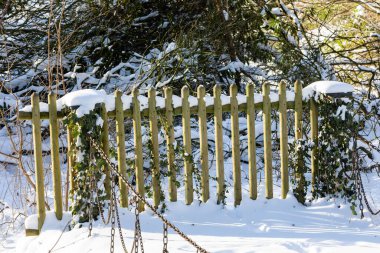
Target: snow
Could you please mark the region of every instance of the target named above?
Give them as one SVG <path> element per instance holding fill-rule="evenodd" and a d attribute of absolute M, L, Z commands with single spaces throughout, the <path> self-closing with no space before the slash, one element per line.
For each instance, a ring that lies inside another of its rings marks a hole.
<path fill-rule="evenodd" d="M 318 81 L 313 83 L 312 83 L 304 88 L 303 89 L 302 91 L 303 95 L 303 99 L 306 100 L 314 96 L 318 96 L 320 94 L 324 94 L 326 95 L 340 93 L 346 93 L 348 94 L 354 92 L 354 87 L 351 85 L 346 83 L 335 81 Z"/>
<path fill-rule="evenodd" d="M 159 13 L 158 11 L 154 11 L 149 14 L 145 16 L 140 17 L 135 19 L 134 20 L 135 23 L 138 22 L 144 21 L 150 18 L 156 17 L 160 14 Z"/>
<path fill-rule="evenodd" d="M 5 82 L 5 87 L 10 90 L 21 89 L 25 87 L 29 82 L 37 73 L 33 70 L 29 70 L 28 72 L 23 75 L 18 76 L 11 80 Z"/>
<path fill-rule="evenodd" d="M 237 60 L 238 61 L 232 61 L 225 66 L 219 69 L 219 71 L 224 71 L 228 70 L 232 72 L 233 73 L 235 73 L 241 71 L 243 68 L 244 70 L 244 65 L 241 61 Z"/>
<path fill-rule="evenodd" d="M 272 14 L 279 16 L 283 15 L 283 14 L 280 8 L 276 7 L 274 8 L 272 8 L 271 11 Z"/>
<path fill-rule="evenodd" d="M 298 252 L 363 252 L 374 253 L 380 251 L 380 219 L 376 217 L 368 217 L 362 220 L 357 216 L 352 215 L 349 205 L 338 199 L 330 198 L 323 198 L 313 202 L 308 206 L 300 205 L 290 193 L 285 200 L 280 199 L 280 187 L 275 185 L 274 190 L 274 199 L 268 200 L 264 195 L 265 188 L 263 183 L 259 183 L 258 200 L 250 200 L 247 192 L 248 182 L 243 179 L 243 201 L 236 209 L 233 205 L 233 191 L 228 192 L 225 206 L 216 204 L 215 193 L 215 187 L 211 188 L 211 198 L 206 204 L 195 201 L 189 207 L 183 203 L 183 187 L 179 189 L 179 202 L 167 202 L 168 208 L 164 216 L 172 222 L 204 248 L 210 252 L 227 252 L 231 253 L 252 252 L 272 253 L 277 252 L 291 253 Z M 88 222 L 81 227 L 75 227 L 69 232 L 67 228 L 53 250 L 57 252 L 103 252 L 110 249 L 110 225 L 103 225 L 101 221 L 96 221 L 93 225 L 92 236 L 88 237 Z M 57 221 L 53 212 L 47 212 L 46 220 L 39 237 L 28 237 L 22 236 L 17 240 L 15 252 L 48 252 L 55 244 L 71 217 L 69 213 L 65 213 L 62 221 Z M 162 224 L 159 219 L 155 217 L 151 211 L 144 211 L 140 217 L 145 252 L 159 252 L 162 247 Z M 127 248 L 130 249 L 133 239 L 134 211 L 124 208 L 119 208 L 121 217 L 122 230 L 125 237 Z M 169 252 L 195 252 L 194 248 L 169 228 Z M 122 252 L 120 240 L 116 232 L 115 241 L 115 252 Z M 377 191 L 371 193 L 375 198 L 379 199 L 376 194 L 380 189 L 374 187 L 378 181 L 374 180 L 371 187 Z M 373 178 L 378 178 L 374 172 Z"/>
<path fill-rule="evenodd" d="M 229 13 L 225 10 L 223 10 L 223 14 L 225 21 L 228 21 L 229 19 Z"/>
<path fill-rule="evenodd" d="M 28 216 L 25 220 L 25 229 L 39 230 L 38 229 L 38 215 L 36 214 L 35 214 Z"/>
<path fill-rule="evenodd" d="M 103 90 L 84 89 L 69 93 L 57 101 L 57 108 L 62 108 L 63 106 L 72 107 L 79 107 L 76 109 L 76 113 L 78 117 L 82 117 L 83 115 L 88 114 L 88 112 L 94 109 L 96 104 L 105 102 L 105 98 L 107 97 L 107 93 Z"/>
<path fill-rule="evenodd" d="M 107 112 L 115 110 L 115 98 L 113 94 L 108 94 L 103 90 L 84 89 L 71 92 L 57 100 L 57 110 L 59 111 L 66 107 L 74 108 L 78 117 L 88 114 L 98 104 L 105 103 Z M 350 85 L 345 83 L 334 81 L 318 81 L 309 85 L 303 89 L 303 99 L 306 100 L 313 96 L 320 94 L 349 93 L 353 92 L 354 88 Z M 129 96 L 122 94 L 123 110 L 130 109 L 132 104 L 132 96 Z M 148 97 L 139 94 L 138 99 L 140 103 L 140 110 L 144 110 L 148 108 Z M 178 108 L 182 106 L 182 97 L 173 94 L 172 98 L 173 108 Z M 156 95 L 156 106 L 159 108 L 165 108 L 165 98 Z M 239 105 L 246 103 L 247 99 L 245 94 L 237 94 L 237 100 Z M 198 105 L 198 98 L 193 96 L 189 96 L 189 102 L 191 108 Z M 207 107 L 214 104 L 214 98 L 207 94 L 204 98 Z M 222 105 L 226 105 L 230 103 L 230 96 L 222 94 L 221 99 Z M 279 100 L 278 93 L 274 92 L 269 93 L 270 101 L 275 102 Z M 255 103 L 261 103 L 263 100 L 262 94 L 254 93 L 254 99 Z M 48 112 L 48 104 L 40 101 L 40 111 L 44 112 Z M 287 101 L 294 101 L 295 93 L 291 91 L 287 91 Z M 30 105 L 21 109 L 21 111 L 30 112 L 32 108 Z"/>
<path fill-rule="evenodd" d="M 17 104 L 17 100 L 15 96 L 11 94 L 5 94 L 1 92 L 0 93 L 0 107 L 4 107 L 3 106 L 15 108 Z"/>

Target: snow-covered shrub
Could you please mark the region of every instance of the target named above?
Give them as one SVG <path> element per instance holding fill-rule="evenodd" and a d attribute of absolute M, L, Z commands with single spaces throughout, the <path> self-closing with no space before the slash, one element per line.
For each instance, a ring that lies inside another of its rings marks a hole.
<path fill-rule="evenodd" d="M 105 173 L 103 170 L 105 163 L 96 152 L 95 148 L 90 145 L 89 136 L 100 144 L 101 142 L 101 135 L 102 129 L 99 123 L 99 115 L 93 111 L 79 118 L 73 110 L 64 121 L 65 125 L 71 129 L 73 137 L 72 149 L 76 158 L 73 170 L 73 181 L 72 192 L 70 192 L 71 200 L 70 210 L 74 217 L 74 223 L 79 222 L 79 223 L 86 222 L 92 219 L 97 219 L 99 212 L 106 204 L 106 192 L 104 187 Z"/>

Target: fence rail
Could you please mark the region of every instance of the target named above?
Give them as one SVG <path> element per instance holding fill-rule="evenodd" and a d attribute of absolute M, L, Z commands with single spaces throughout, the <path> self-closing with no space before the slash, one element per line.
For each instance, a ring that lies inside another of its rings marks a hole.
<path fill-rule="evenodd" d="M 222 118 L 222 112 L 231 112 L 232 156 L 234 201 L 236 207 L 242 200 L 239 125 L 239 112 L 245 111 L 247 116 L 248 140 L 249 195 L 251 199 L 257 199 L 257 180 L 255 130 L 255 118 L 256 112 L 262 110 L 263 118 L 265 189 L 265 195 L 267 199 L 273 198 L 271 119 L 272 110 L 279 110 L 280 134 L 281 176 L 282 198 L 286 198 L 289 188 L 288 162 L 287 109 L 294 109 L 295 115 L 295 140 L 302 139 L 302 116 L 303 110 L 309 108 L 311 125 L 311 139 L 315 144 L 312 151 L 311 161 L 312 181 L 313 187 L 318 173 L 318 162 L 316 158 L 318 153 L 318 105 L 313 99 L 303 102 L 301 82 L 296 81 L 294 92 L 286 92 L 285 82 L 279 83 L 279 94 L 270 93 L 270 87 L 267 83 L 263 85 L 263 94 L 254 94 L 254 85 L 250 84 L 246 87 L 246 95 L 237 94 L 237 85 L 230 85 L 230 96 L 222 95 L 220 86 L 215 86 L 213 90 L 213 97 L 205 96 L 205 90 L 204 86 L 198 86 L 197 97 L 189 96 L 189 88 L 186 86 L 181 89 L 181 97 L 172 95 L 171 87 L 164 90 L 164 98 L 157 96 L 155 89 L 149 89 L 148 98 L 139 95 L 137 89 L 133 90 L 128 105 L 123 105 L 122 95 L 121 91 L 116 91 L 114 97 L 115 105 L 113 110 L 107 112 L 104 103 L 99 106 L 104 123 L 102 134 L 102 149 L 109 154 L 108 133 L 108 117 L 116 120 L 117 154 L 118 169 L 121 174 L 126 176 L 126 157 L 124 121 L 126 117 L 131 118 L 133 122 L 135 153 L 136 188 L 139 193 L 144 195 L 143 163 L 141 126 L 141 117 L 148 117 L 153 158 L 152 168 L 153 204 L 157 207 L 160 201 L 161 188 L 158 176 L 160 168 L 158 141 L 158 126 L 157 119 L 158 115 L 164 115 L 168 127 L 165 130 L 166 138 L 169 178 L 169 201 L 177 201 L 176 172 L 174 164 L 174 140 L 173 117 L 178 115 L 182 116 L 183 146 L 185 154 L 184 161 L 185 203 L 190 205 L 193 201 L 193 167 L 186 154 L 191 154 L 190 115 L 197 115 L 199 124 L 202 201 L 206 202 L 209 198 L 208 144 L 207 125 L 207 114 L 214 114 L 217 191 L 218 204 L 223 200 L 225 192 L 224 177 Z M 42 160 L 40 124 L 41 119 L 49 119 L 50 131 L 55 213 L 58 219 L 62 219 L 62 202 L 58 138 L 58 120 L 64 118 L 68 114 L 68 109 L 57 111 L 55 94 L 49 94 L 49 102 L 48 106 L 39 103 L 39 98 L 37 94 L 32 94 L 32 107 L 24 111 L 20 111 L 18 117 L 21 121 L 32 119 L 37 193 L 38 229 L 27 229 L 27 234 L 36 234 L 41 228 L 45 218 L 44 195 L 44 174 Z M 128 203 L 128 190 L 126 185 L 120 180 L 120 202 L 122 207 L 126 207 Z M 72 170 L 75 160 L 69 149 L 68 166 L 70 178 L 70 189 L 74 188 Z M 109 197 L 110 191 L 110 178 L 108 170 L 105 166 L 106 180 L 106 190 Z M 68 146 L 70 150 L 73 142 L 71 129 L 67 129 Z M 303 159 L 299 157 L 298 167 L 302 167 Z M 139 209 L 143 211 L 144 207 L 140 202 Z M 40 106 L 44 109 L 49 111 L 40 111 Z"/>

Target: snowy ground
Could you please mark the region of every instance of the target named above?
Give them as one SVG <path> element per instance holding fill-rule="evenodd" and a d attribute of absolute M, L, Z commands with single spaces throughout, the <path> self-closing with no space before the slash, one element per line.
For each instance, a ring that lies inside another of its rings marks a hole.
<path fill-rule="evenodd" d="M 228 195 L 227 204 L 224 208 L 216 204 L 213 198 L 205 204 L 194 203 L 190 206 L 186 206 L 181 200 L 176 203 L 168 203 L 168 210 L 165 216 L 208 251 L 213 252 L 324 252 L 380 252 L 380 217 L 372 217 L 366 212 L 366 219 L 360 220 L 358 216 L 353 216 L 348 205 L 339 200 L 333 199 L 321 199 L 306 207 L 299 204 L 290 193 L 285 201 L 279 198 L 281 188 L 274 186 L 275 198 L 267 201 L 264 197 L 264 185 L 260 184 L 258 201 L 250 200 L 245 189 L 242 204 L 234 209 L 232 202 L 232 194 Z M 46 222 L 40 237 L 24 237 L 22 230 L 7 238 L 2 245 L 4 250 L 8 252 L 48 252 L 58 240 L 62 230 L 70 219 L 70 215 L 66 214 L 61 222 L 56 221 L 53 213 L 48 213 Z M 95 222 L 92 237 L 88 237 L 88 224 L 64 233 L 58 243 L 51 252 L 104 252 L 109 250 L 110 244 L 110 226 L 105 226 L 99 222 Z M 144 240 L 145 252 L 162 252 L 162 223 L 148 211 L 141 214 L 142 235 Z M 128 248 L 130 249 L 132 241 L 134 221 L 134 214 L 126 209 L 121 209 L 122 225 Z M 170 230 L 169 239 L 169 252 L 197 252 L 193 247 Z M 376 174 L 372 174 L 366 182 L 367 190 L 376 203 L 380 203 L 380 191 L 379 187 L 380 179 Z M 116 230 L 116 252 L 122 252 L 120 241 Z"/>

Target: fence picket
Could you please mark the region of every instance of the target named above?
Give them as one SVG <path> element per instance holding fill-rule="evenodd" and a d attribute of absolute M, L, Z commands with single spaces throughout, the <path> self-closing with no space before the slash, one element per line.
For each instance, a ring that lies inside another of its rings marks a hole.
<path fill-rule="evenodd" d="M 316 101 L 312 98 L 310 101 L 310 115 L 311 135 L 311 140 L 313 141 L 314 145 L 311 152 L 311 163 L 312 183 L 312 192 L 314 192 L 318 173 L 318 109 Z"/>
<path fill-rule="evenodd" d="M 45 197 L 44 188 L 44 173 L 42 155 L 41 127 L 39 101 L 39 97 L 37 93 L 33 93 L 31 97 L 32 109 L 32 126 L 34 149 L 35 168 L 36 178 L 36 192 L 37 200 L 38 222 L 38 230 L 37 234 L 39 234 L 44 222 L 46 216 L 45 207 L 45 202 L 44 195 Z M 28 236 L 28 230 L 27 233 Z"/>
<path fill-rule="evenodd" d="M 73 172 L 75 158 L 73 148 L 73 136 L 72 131 L 70 127 L 67 127 L 67 168 L 69 175 L 69 192 L 71 193 L 74 189 L 75 188 L 74 183 L 74 170 Z M 68 194 L 66 194 L 66 212 L 68 209 Z"/>
<path fill-rule="evenodd" d="M 144 196 L 144 178 L 143 163 L 142 140 L 141 126 L 140 103 L 138 98 L 139 94 L 139 90 L 135 87 L 132 92 L 133 98 L 132 96 L 133 106 L 133 124 L 134 134 L 135 156 L 135 165 L 136 187 L 137 190 L 140 195 Z M 144 210 L 144 205 L 142 201 L 139 201 L 138 208 L 139 212 Z"/>
<path fill-rule="evenodd" d="M 218 204 L 224 200 L 225 196 L 224 162 L 223 141 L 222 117 L 222 113 L 221 92 L 221 87 L 218 85 L 214 85 L 214 114 L 215 136 L 215 146 L 216 166 L 217 188 L 217 200 Z"/>
<path fill-rule="evenodd" d="M 102 149 L 107 156 L 109 156 L 109 141 L 108 118 L 106 108 L 104 102 L 101 106 L 100 115 L 103 121 L 102 132 L 101 141 L 102 139 Z M 110 168 L 105 164 L 102 169 L 106 176 L 105 178 L 104 185 L 106 193 L 106 198 L 110 200 L 111 195 Z"/>
<path fill-rule="evenodd" d="M 200 85 L 197 90 L 198 104 L 198 118 L 199 122 L 200 142 L 200 151 L 201 155 L 200 160 L 202 173 L 201 171 L 202 201 L 206 203 L 209 198 L 209 181 L 208 148 L 207 125 L 206 107 L 204 98 L 205 94 L 205 90 L 204 86 Z"/>
<path fill-rule="evenodd" d="M 115 100 L 116 122 L 116 127 L 117 145 L 118 165 L 118 169 L 120 173 L 126 177 L 126 161 L 125 142 L 124 119 L 123 104 L 121 99 L 122 93 L 119 89 L 115 93 Z M 120 203 L 121 207 L 128 207 L 128 190 L 127 185 L 123 182 L 121 178 L 119 179 L 120 195 Z"/>
<path fill-rule="evenodd" d="M 186 86 L 184 86 L 181 91 L 182 99 L 182 119 L 183 137 L 184 153 L 185 151 L 184 158 L 185 184 L 185 203 L 189 206 L 193 201 L 193 165 L 190 160 L 190 156 L 192 155 L 191 140 L 190 116 L 189 101 L 188 102 L 189 93 L 189 88 Z"/>
<path fill-rule="evenodd" d="M 59 155 L 59 147 L 58 136 L 59 132 L 58 127 L 57 110 L 56 99 L 56 95 L 50 92 L 48 96 L 49 116 L 50 143 L 51 149 L 51 160 L 53 181 L 54 197 L 54 208 L 56 217 L 58 220 L 62 220 L 62 194 L 61 175 Z"/>
<path fill-rule="evenodd" d="M 301 83 L 298 79 L 295 83 L 295 88 L 294 86 L 295 94 L 295 141 L 298 141 L 302 139 L 302 85 Z M 297 162 L 295 172 L 296 178 L 300 179 L 303 174 L 303 159 L 300 154 L 297 154 Z"/>
<path fill-rule="evenodd" d="M 246 86 L 247 106 L 247 118 L 248 140 L 248 145 L 249 177 L 249 190 L 251 199 L 257 199 L 257 179 L 256 156 L 256 147 L 255 124 L 255 116 L 254 93 L 254 85 L 251 83 Z"/>
<path fill-rule="evenodd" d="M 286 84 L 284 81 L 281 81 L 279 85 L 279 110 L 280 132 L 280 148 L 281 170 L 281 187 L 282 191 L 281 196 L 284 200 L 286 198 L 289 188 L 288 164 L 288 136 L 287 119 Z"/>
<path fill-rule="evenodd" d="M 161 197 L 160 180 L 160 173 L 159 154 L 158 131 L 157 121 L 156 102 L 156 91 L 153 87 L 148 90 L 149 106 L 149 117 L 150 133 L 151 143 L 152 147 L 151 148 L 153 165 L 152 166 L 152 178 L 153 200 L 153 205 L 157 208 L 160 202 Z"/>
<path fill-rule="evenodd" d="M 231 120 L 232 150 L 233 170 L 234 192 L 234 206 L 240 205 L 242 197 L 241 184 L 241 175 L 240 158 L 240 154 L 239 119 L 238 111 L 237 90 L 237 86 L 238 85 L 234 84 L 230 86 L 230 93 L 231 115 Z"/>
<path fill-rule="evenodd" d="M 270 94 L 270 84 L 266 82 L 263 86 L 263 122 L 264 128 L 263 126 L 264 142 L 264 162 L 265 180 L 266 198 L 269 199 L 273 198 L 273 189 L 272 166 L 272 156 L 271 123 L 271 106 L 269 94 Z"/>
<path fill-rule="evenodd" d="M 173 116 L 172 92 L 172 87 L 168 87 L 164 89 L 165 99 L 165 107 L 166 111 L 165 115 L 166 121 L 166 131 L 167 153 L 168 168 L 169 176 L 169 200 L 173 202 L 177 201 L 177 196 L 176 175 L 176 171 L 174 163 L 174 143 L 175 139 L 174 139 Z"/>

